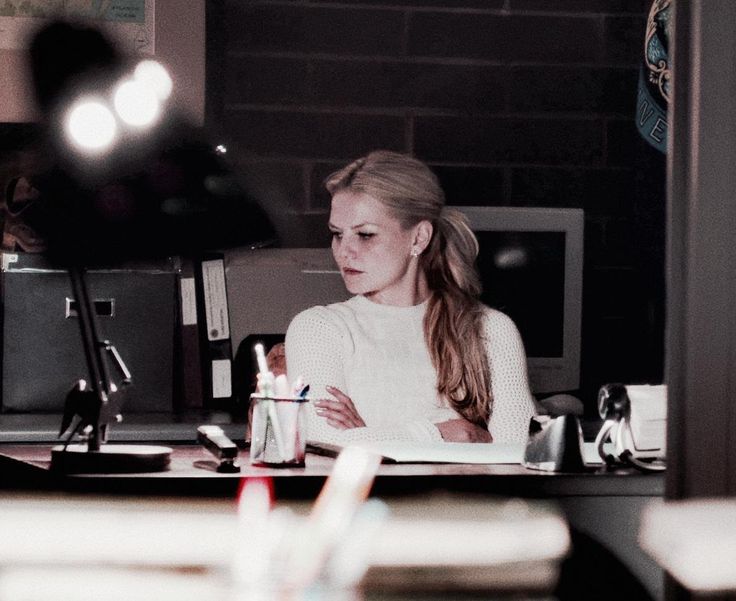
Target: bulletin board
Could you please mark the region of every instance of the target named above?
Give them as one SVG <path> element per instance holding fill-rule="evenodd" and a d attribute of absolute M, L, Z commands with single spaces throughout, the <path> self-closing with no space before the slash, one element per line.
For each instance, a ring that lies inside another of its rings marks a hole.
<path fill-rule="evenodd" d="M 0 82 L 0 123 L 37 121 L 28 74 L 25 46 L 28 34 L 40 25 L 43 19 L 55 14 L 87 19 L 105 29 L 129 54 L 153 55 L 168 68 L 174 82 L 173 103 L 198 126 L 204 124 L 205 80 L 205 0 L 3 0 L 0 4 Z"/>

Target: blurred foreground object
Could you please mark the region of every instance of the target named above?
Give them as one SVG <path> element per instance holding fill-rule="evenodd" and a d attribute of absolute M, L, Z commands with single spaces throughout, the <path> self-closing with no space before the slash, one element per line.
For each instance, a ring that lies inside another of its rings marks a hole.
<path fill-rule="evenodd" d="M 732 526 L 736 520 L 736 502 L 732 499 L 706 499 L 689 501 L 669 502 L 649 506 L 643 514 L 639 537 L 641 545 L 661 566 L 690 591 L 703 594 L 730 593 L 736 592 L 736 571 L 734 565 L 736 558 L 736 529 Z"/>
<path fill-rule="evenodd" d="M 301 532 L 314 532 L 315 515 L 301 515 L 286 503 L 272 507 L 250 494 L 238 515 L 231 501 L 151 500 L 69 498 L 65 500 L 21 497 L 0 500 L 0 599 L 46 599 L 52 589 L 55 599 L 99 599 L 100 590 L 110 591 L 111 599 L 133 598 L 144 581 L 150 587 L 145 598 L 178 599 L 187 585 L 200 599 L 279 598 L 304 599 L 359 599 L 361 590 L 369 594 L 406 593 L 408 599 L 421 592 L 435 595 L 450 592 L 499 597 L 550 594 L 557 581 L 560 563 L 571 548 L 567 523 L 545 503 L 448 496 L 388 501 L 384 512 L 362 512 L 380 502 L 373 498 L 360 505 L 351 520 L 320 521 L 319 539 L 298 540 Z M 291 560 L 302 559 L 310 544 L 324 541 L 338 525 L 347 529 L 314 581 L 294 583 Z M 288 576 L 296 587 L 285 593 L 280 576 Z M 343 590 L 347 573 L 363 576 Z M 277 580 L 260 580 L 271 573 Z M 65 534 L 74 532 L 73 545 Z"/>
<path fill-rule="evenodd" d="M 58 21 L 49 24 L 37 32 L 30 43 L 30 67 L 37 103 L 44 117 L 46 167 L 32 181 L 40 196 L 27 210 L 23 220 L 46 242 L 46 255 L 63 264 L 94 265 L 179 254 L 190 255 L 209 250 L 241 246 L 264 246 L 274 242 L 275 232 L 262 208 L 245 194 L 224 160 L 223 153 L 173 111 L 167 102 L 173 84 L 164 66 L 152 60 L 132 61 L 122 56 L 100 31 L 82 24 Z"/>

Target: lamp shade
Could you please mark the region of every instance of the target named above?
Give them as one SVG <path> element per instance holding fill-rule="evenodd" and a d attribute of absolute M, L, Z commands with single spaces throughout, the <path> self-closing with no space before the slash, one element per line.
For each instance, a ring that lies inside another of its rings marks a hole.
<path fill-rule="evenodd" d="M 88 182 L 63 166 L 57 166 L 33 179 L 39 193 L 35 202 L 25 210 L 24 219 L 45 245 L 45 254 L 53 263 L 91 266 L 174 255 L 192 255 L 210 250 L 242 246 L 263 246 L 275 242 L 275 232 L 264 210 L 244 192 L 231 171 L 211 146 L 178 132 L 176 139 L 158 140 L 154 148 L 136 155 L 136 147 L 129 148 L 135 159 Z"/>
<path fill-rule="evenodd" d="M 135 89 L 140 90 L 141 100 L 162 103 L 149 113 L 151 119 L 137 120 L 119 106 L 119 92 L 122 84 L 134 82 L 132 61 L 122 57 L 100 31 L 82 24 L 59 21 L 41 27 L 30 42 L 30 66 L 37 103 L 43 115 L 42 130 L 44 168 L 32 178 L 38 197 L 24 212 L 24 221 L 44 244 L 47 257 L 54 263 L 90 266 L 173 255 L 187 255 L 237 246 L 263 246 L 275 242 L 275 231 L 262 207 L 245 193 L 222 155 L 200 130 L 189 125 L 161 98 L 151 98 L 150 86 L 128 85 L 128 95 L 135 103 Z M 83 128 L 75 139 L 71 127 Z M 96 136 L 104 132 L 104 144 Z"/>

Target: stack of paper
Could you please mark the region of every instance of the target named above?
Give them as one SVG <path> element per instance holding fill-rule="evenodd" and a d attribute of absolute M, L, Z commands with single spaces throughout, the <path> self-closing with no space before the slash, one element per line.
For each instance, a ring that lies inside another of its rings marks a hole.
<path fill-rule="evenodd" d="M 544 591 L 552 590 L 558 577 L 559 564 L 568 552 L 570 540 L 566 522 L 557 512 L 542 504 L 518 500 L 460 498 L 447 495 L 416 501 L 389 502 L 391 517 L 376 537 L 369 554 L 370 567 L 364 583 L 369 588 L 413 590 Z"/>
<path fill-rule="evenodd" d="M 522 443 L 455 443 L 377 442 L 353 444 L 384 456 L 385 462 L 406 463 L 444 463 L 479 464 L 521 464 L 524 457 L 526 445 Z M 601 464 L 601 459 L 597 452 L 595 443 L 583 443 L 583 458 L 586 464 Z M 310 440 L 308 450 L 336 455 L 340 450 L 340 446 Z"/>
<path fill-rule="evenodd" d="M 633 441 L 637 451 L 659 451 L 658 456 L 662 457 L 666 456 L 666 429 L 667 407 L 667 385 L 628 385 L 626 389 L 631 403 L 631 426 Z"/>

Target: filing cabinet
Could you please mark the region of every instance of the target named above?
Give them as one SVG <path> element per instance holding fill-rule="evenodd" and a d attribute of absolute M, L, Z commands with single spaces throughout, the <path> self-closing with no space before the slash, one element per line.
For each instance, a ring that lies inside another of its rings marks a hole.
<path fill-rule="evenodd" d="M 37 255 L 3 253 L 0 290 L 2 295 L 2 413 L 61 413 L 67 393 L 77 379 L 89 379 L 69 276 L 65 270 L 49 269 Z M 177 271 L 170 261 L 160 263 L 112 269 L 91 270 L 86 274 L 89 294 L 94 303 L 100 339 L 107 339 L 115 346 L 132 375 L 132 385 L 128 387 L 123 413 L 172 412 L 177 296 Z M 113 363 L 109 363 L 114 383 L 121 379 Z"/>

